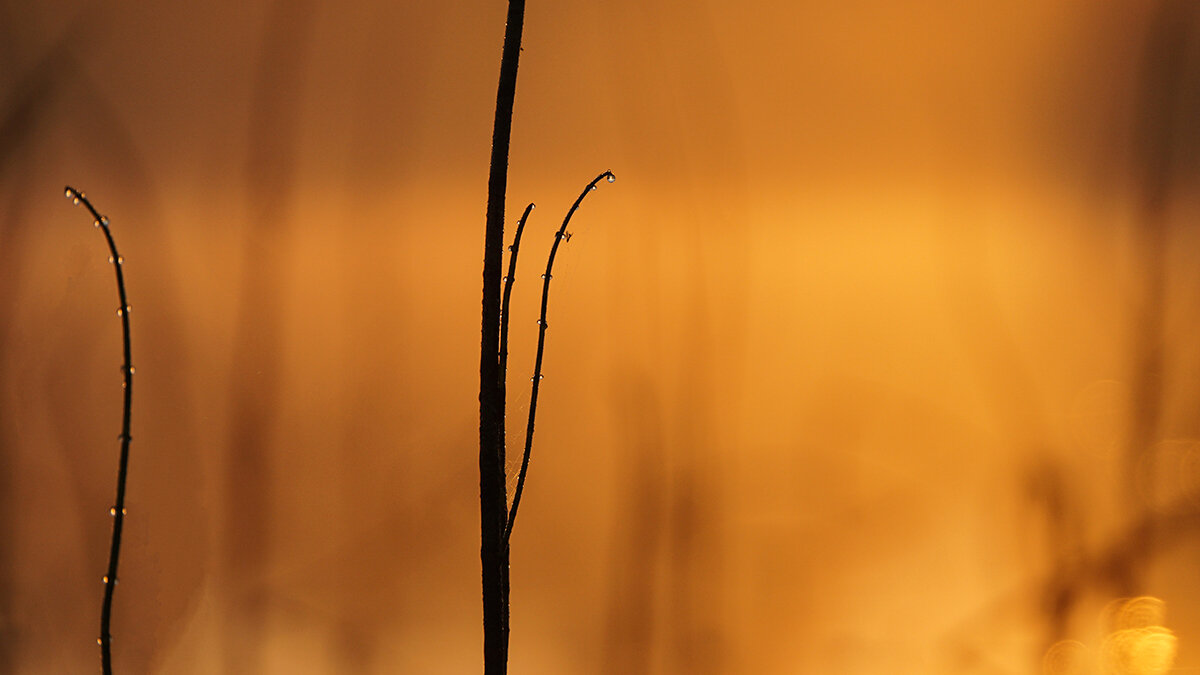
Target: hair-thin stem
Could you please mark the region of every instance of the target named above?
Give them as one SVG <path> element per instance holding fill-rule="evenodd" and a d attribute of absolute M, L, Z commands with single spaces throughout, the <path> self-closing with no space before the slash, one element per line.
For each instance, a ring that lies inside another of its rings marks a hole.
<path fill-rule="evenodd" d="M 104 675 L 112 675 L 111 636 L 110 628 L 112 604 L 115 587 L 118 581 L 118 568 L 125 510 L 125 498 L 131 428 L 132 378 L 134 371 L 131 361 L 130 307 L 128 303 L 123 273 L 123 259 L 119 253 L 110 229 L 108 219 L 100 214 L 82 192 L 67 186 L 65 190 L 66 197 L 76 204 L 82 203 L 93 217 L 95 226 L 101 230 L 107 242 L 116 276 L 116 282 L 120 305 L 117 312 L 122 321 L 123 341 L 123 405 L 121 443 L 116 490 L 115 505 L 109 510 L 113 520 L 111 545 L 107 571 L 103 579 L 105 587 L 101 614 L 100 635 L 98 642 L 101 648 L 102 670 Z"/>
<path fill-rule="evenodd" d="M 535 207 L 535 203 L 530 203 L 525 209 L 517 224 L 513 242 L 509 248 L 510 254 L 508 271 L 504 279 L 504 287 L 502 299 L 501 315 L 499 360 L 500 376 L 503 381 L 506 377 L 508 350 L 508 334 L 510 314 L 510 300 L 516 272 L 518 251 L 523 230 L 528 218 Z"/>
<path fill-rule="evenodd" d="M 572 218 L 584 199 L 596 186 L 603 179 L 613 182 L 615 178 L 611 171 L 605 171 L 590 182 L 579 195 L 567 213 L 560 227 L 555 234 L 544 275 L 540 310 L 538 343 L 536 351 L 534 373 L 532 380 L 528 419 L 523 456 L 512 504 L 509 510 L 504 536 L 506 546 L 512 532 L 529 466 L 533 439 L 538 396 L 540 388 L 546 331 L 548 327 L 547 320 L 548 298 L 553 266 L 559 246 L 570 237 L 567 228 Z"/>

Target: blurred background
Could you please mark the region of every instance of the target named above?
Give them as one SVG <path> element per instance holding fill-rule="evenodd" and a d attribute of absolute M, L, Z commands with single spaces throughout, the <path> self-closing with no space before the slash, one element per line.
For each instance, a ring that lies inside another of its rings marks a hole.
<path fill-rule="evenodd" d="M 1200 670 L 1200 228 L 1200 8 L 1184 0 L 958 2 L 614 0 L 530 2 L 518 85 L 508 201 L 511 222 L 533 200 L 513 302 L 509 444 L 522 443 L 544 258 L 564 212 L 586 182 L 608 168 L 618 176 L 586 199 L 556 264 L 536 447 L 512 551 L 512 672 L 560 674 L 1166 673 Z M 158 674 L 476 673 L 482 664 L 477 453 L 480 281 L 487 168 L 506 3 L 260 0 L 177 3 L 3 1 L 0 18 L 0 673 L 80 673 L 98 669 L 98 627 L 120 432 L 120 322 L 105 242 L 62 187 L 82 188 L 111 222 L 126 264 L 137 371 L 128 510 L 112 634 L 119 672 Z"/>

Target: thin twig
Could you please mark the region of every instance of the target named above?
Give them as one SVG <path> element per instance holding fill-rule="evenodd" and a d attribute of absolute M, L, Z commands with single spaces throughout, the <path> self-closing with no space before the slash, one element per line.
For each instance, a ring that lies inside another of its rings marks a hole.
<path fill-rule="evenodd" d="M 509 247 L 510 255 L 508 272 L 504 279 L 504 287 L 502 300 L 500 333 L 499 364 L 501 381 L 506 381 L 508 335 L 510 312 L 510 299 L 515 277 L 520 240 L 526 221 L 535 207 L 535 203 L 530 203 L 525 209 L 517 224 L 513 244 Z"/>
<path fill-rule="evenodd" d="M 82 203 L 93 217 L 95 226 L 103 231 L 111 256 L 110 261 L 114 266 L 120 305 L 117 313 L 122 322 L 124 363 L 122 367 L 124 396 L 120 454 L 115 505 L 109 510 L 113 520 L 112 538 L 107 573 L 103 579 L 105 586 L 98 643 L 101 649 L 103 675 L 112 675 L 110 622 L 113 596 L 118 579 L 118 566 L 125 510 L 125 494 L 129 452 L 132 392 L 132 378 L 134 371 L 131 361 L 130 312 L 123 275 L 123 260 L 118 251 L 109 227 L 109 220 L 97 211 L 83 193 L 68 186 L 65 190 L 66 197 L 76 204 Z"/>
<path fill-rule="evenodd" d="M 539 323 L 539 334 L 531 392 L 526 437 L 522 462 L 504 535 L 504 541 L 506 546 L 510 538 L 523 490 L 529 464 L 533 439 L 537 401 L 542 375 L 542 367 L 547 320 L 548 297 L 553 265 L 559 245 L 571 236 L 566 230 L 571 219 L 587 194 L 592 191 L 601 180 L 607 178 L 608 182 L 613 182 L 616 178 L 609 170 L 594 178 L 582 191 L 569 210 L 555 235 L 548 259 L 546 270 L 544 275 Z"/>

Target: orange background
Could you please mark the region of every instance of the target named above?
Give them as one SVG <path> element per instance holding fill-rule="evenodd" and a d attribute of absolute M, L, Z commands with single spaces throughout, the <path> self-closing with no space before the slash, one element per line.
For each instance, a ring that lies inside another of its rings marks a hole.
<path fill-rule="evenodd" d="M 586 182 L 608 168 L 618 176 L 586 199 L 556 264 L 537 443 L 513 547 L 511 668 L 514 673 L 745 674 L 1083 673 L 1042 655 L 1064 639 L 1093 661 L 1113 658 L 1105 636 L 1131 627 L 1114 619 L 1114 599 L 1149 594 L 1166 603 L 1161 621 L 1177 639 L 1176 670 L 1199 669 L 1200 443 L 1200 264 L 1196 180 L 1200 13 L 1188 2 L 882 2 L 612 0 L 529 3 L 518 87 L 508 199 L 511 220 L 534 200 L 513 304 L 509 443 L 522 441 L 542 264 L 561 216 Z M 82 189 L 111 220 L 128 277 L 137 376 L 127 524 L 113 628 L 117 670 L 130 673 L 474 673 L 482 664 L 477 454 L 479 302 L 486 178 L 505 4 L 498 1 L 146 3 L 105 1 L 0 4 L 0 673 L 79 673 L 94 667 L 120 423 L 120 330 L 104 241 L 61 193 L 66 183 Z M 1146 652 L 1118 672 L 1166 673 Z"/>

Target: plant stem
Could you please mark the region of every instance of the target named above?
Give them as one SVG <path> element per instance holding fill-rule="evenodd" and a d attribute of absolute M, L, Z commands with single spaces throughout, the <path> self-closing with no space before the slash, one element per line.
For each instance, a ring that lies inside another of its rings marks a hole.
<path fill-rule="evenodd" d="M 535 208 L 535 204 L 530 203 L 525 209 L 517 224 L 513 242 L 509 249 L 510 253 L 508 273 L 504 278 L 504 287 L 502 300 L 500 334 L 499 359 L 499 374 L 502 381 L 506 382 L 508 347 L 508 332 L 510 320 L 510 301 L 512 289 L 515 281 L 515 274 L 520 242 L 523 230 L 531 211 Z"/>
<path fill-rule="evenodd" d="M 506 187 L 512 120 L 525 4 L 524 0 L 509 0 L 496 103 L 489 175 L 484 256 L 480 375 L 480 484 L 481 550 L 485 675 L 505 675 L 507 668 L 508 631 L 508 556 L 503 537 L 507 519 L 507 503 L 504 446 L 505 382 L 501 376 L 499 338 L 501 322 L 501 275 Z"/>
<path fill-rule="evenodd" d="M 595 178 L 586 186 L 572 205 L 555 235 L 544 274 L 539 323 L 539 333 L 532 384 L 525 443 L 521 466 L 512 504 L 504 534 L 504 541 L 506 546 L 510 538 L 522 494 L 530 460 L 538 396 L 542 374 L 542 368 L 547 321 L 548 297 L 553 266 L 560 244 L 571 236 L 565 231 L 571 219 L 583 200 L 596 186 L 601 180 L 606 178 L 611 182 L 616 178 L 610 171 L 606 171 Z"/>
<path fill-rule="evenodd" d="M 104 578 L 105 589 L 101 613 L 100 635 L 98 642 L 101 648 L 103 675 L 112 675 L 110 623 L 113 597 L 118 578 L 119 557 L 125 512 L 125 495 L 130 443 L 132 439 L 130 435 L 133 367 L 131 362 L 130 307 L 128 303 L 123 274 L 123 260 L 118 251 L 106 217 L 100 215 L 83 193 L 68 186 L 64 189 L 66 196 L 76 204 L 82 203 L 94 218 L 95 225 L 102 230 L 107 242 L 115 272 L 120 305 L 118 312 L 122 322 L 123 338 L 123 386 L 124 394 L 120 453 L 115 504 L 110 511 L 113 521 L 112 538 L 107 573 Z"/>

